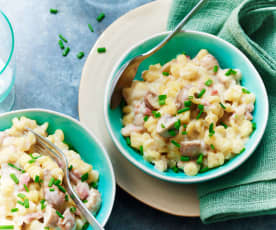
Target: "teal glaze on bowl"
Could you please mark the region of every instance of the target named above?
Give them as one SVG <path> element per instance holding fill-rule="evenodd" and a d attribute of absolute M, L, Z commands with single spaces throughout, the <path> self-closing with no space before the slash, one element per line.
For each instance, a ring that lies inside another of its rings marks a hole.
<path fill-rule="evenodd" d="M 141 74 L 144 70 L 148 69 L 149 65 L 159 63 L 163 64 L 176 57 L 176 55 L 185 52 L 186 55 L 193 57 L 202 49 L 206 49 L 217 58 L 219 63 L 222 68 L 237 68 L 241 70 L 242 76 L 241 84 L 250 90 L 256 97 L 255 109 L 253 115 L 253 121 L 257 123 L 257 127 L 245 145 L 246 151 L 230 160 L 223 165 L 219 167 L 197 175 L 192 177 L 184 174 L 183 172 L 175 173 L 171 170 L 165 172 L 161 172 L 155 169 L 153 165 L 143 159 L 143 157 L 126 144 L 125 138 L 120 133 L 122 126 L 121 120 L 122 114 L 121 107 L 111 111 L 109 102 L 110 96 L 110 90 L 115 74 L 124 63 L 133 57 L 149 50 L 157 44 L 166 36 L 168 32 L 161 33 L 148 38 L 130 49 L 117 64 L 111 74 L 105 92 L 104 108 L 106 125 L 113 141 L 123 155 L 133 164 L 145 172 L 157 178 L 171 182 L 186 183 L 192 183 L 201 182 L 212 179 L 225 174 L 236 168 L 244 162 L 255 150 L 263 135 L 267 123 L 269 106 L 267 94 L 262 80 L 255 68 L 243 53 L 231 44 L 213 35 L 201 32 L 189 31 L 182 31 L 173 38 L 158 52 L 144 61 L 139 68 L 135 79 L 141 80 Z"/>
<path fill-rule="evenodd" d="M 114 202 L 115 192 L 115 178 L 111 162 L 104 148 L 91 131 L 87 129 L 78 121 L 66 115 L 52 111 L 39 109 L 26 109 L 5 113 L 0 115 L 0 130 L 2 131 L 12 126 L 12 119 L 15 117 L 19 117 L 24 116 L 31 119 L 36 120 L 39 125 L 45 122 L 49 122 L 48 133 L 51 134 L 57 129 L 63 130 L 65 138 L 65 142 L 71 146 L 80 154 L 82 159 L 86 162 L 93 165 L 93 168 L 99 171 L 99 184 L 98 188 L 102 197 L 102 205 L 96 216 L 96 218 L 103 227 L 110 216 Z M 88 229 L 93 230 L 90 226 Z"/>

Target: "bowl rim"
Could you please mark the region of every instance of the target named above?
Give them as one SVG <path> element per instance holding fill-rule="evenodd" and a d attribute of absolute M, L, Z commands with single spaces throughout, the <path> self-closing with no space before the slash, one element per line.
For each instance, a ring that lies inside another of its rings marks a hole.
<path fill-rule="evenodd" d="M 112 185 L 111 198 L 111 204 L 106 216 L 103 220 L 101 224 L 102 226 L 106 226 L 105 225 L 109 219 L 110 216 L 114 205 L 116 190 L 116 183 L 114 171 L 111 161 L 107 152 L 105 148 L 92 131 L 86 127 L 86 126 L 76 119 L 70 116 L 63 113 L 62 113 L 47 109 L 35 108 L 30 108 L 26 109 L 21 109 L 8 112 L 0 114 L 0 119 L 3 117 L 10 115 L 19 113 L 24 112 L 41 112 L 56 115 L 67 119 L 81 127 L 83 129 L 89 134 L 99 147 L 104 155 L 107 161 L 108 166 L 111 172 L 111 181 Z"/>
<path fill-rule="evenodd" d="M 230 43 L 214 35 L 209 33 L 190 30 L 182 30 L 178 33 L 188 33 L 188 34 L 205 36 L 211 39 L 217 40 L 229 47 L 239 54 L 247 63 L 253 70 L 255 74 L 257 80 L 259 81 L 261 90 L 265 95 L 264 99 L 264 103 L 265 111 L 263 111 L 265 115 L 265 119 L 261 128 L 258 133 L 257 140 L 254 144 L 250 146 L 238 161 L 233 163 L 228 167 L 221 170 L 213 174 L 204 176 L 199 178 L 195 177 L 181 178 L 176 178 L 169 176 L 164 175 L 160 175 L 141 163 L 135 160 L 123 147 L 117 139 L 111 127 L 110 120 L 108 116 L 108 108 L 110 105 L 109 100 L 110 102 L 109 90 L 112 84 L 114 76 L 118 67 L 130 52 L 134 49 L 141 45 L 145 42 L 156 37 L 169 34 L 171 31 L 160 32 L 150 36 L 138 42 L 131 46 L 128 50 L 123 53 L 121 58 L 117 61 L 110 74 L 105 88 L 104 99 L 104 117 L 106 126 L 109 134 L 113 142 L 122 155 L 131 163 L 139 169 L 148 174 L 154 177 L 165 181 L 186 184 L 198 183 L 203 182 L 220 177 L 236 169 L 240 166 L 252 155 L 259 144 L 262 138 L 266 128 L 268 120 L 269 110 L 268 95 L 262 79 L 255 67 L 242 51 Z"/>

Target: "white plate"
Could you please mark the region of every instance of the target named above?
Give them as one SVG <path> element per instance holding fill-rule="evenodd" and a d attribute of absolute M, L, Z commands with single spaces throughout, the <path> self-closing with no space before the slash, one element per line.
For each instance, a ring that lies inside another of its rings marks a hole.
<path fill-rule="evenodd" d="M 199 203 L 196 191 L 196 185 L 187 185 L 170 183 L 156 179 L 144 173 L 135 167 L 122 156 L 113 143 L 109 135 L 105 126 L 103 111 L 104 90 L 106 85 L 107 79 L 115 64 L 124 52 L 136 43 L 144 39 L 149 36 L 166 30 L 166 26 L 171 0 L 158 0 L 135 9 L 122 16 L 107 28 L 100 37 L 92 49 L 87 59 L 83 69 L 79 92 L 79 113 L 80 121 L 89 127 L 97 136 L 101 140 L 110 156 L 114 167 L 117 184 L 123 189 L 138 200 L 156 209 L 175 215 L 192 217 L 199 216 Z M 107 52 L 103 54 L 97 53 L 97 48 L 103 46 L 107 48 Z"/>

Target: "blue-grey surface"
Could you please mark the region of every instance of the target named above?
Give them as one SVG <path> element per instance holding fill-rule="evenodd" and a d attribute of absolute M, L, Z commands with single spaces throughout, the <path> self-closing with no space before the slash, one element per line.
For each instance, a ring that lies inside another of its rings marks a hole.
<path fill-rule="evenodd" d="M 17 63 L 16 86 L 16 100 L 14 109 L 37 107 L 50 109 L 65 113 L 78 119 L 78 112 L 77 108 L 78 98 L 78 90 L 82 67 L 86 58 L 78 60 L 75 55 L 80 51 L 84 51 L 86 56 L 96 40 L 103 30 L 118 17 L 131 9 L 150 1 L 152 0 L 69 0 L 62 1 L 52 0 L 0 0 L 0 9 L 4 11 L 11 20 L 14 27 L 16 40 L 16 55 Z M 231 221 L 209 225 L 203 225 L 198 218 L 186 218 L 171 216 L 148 207 L 132 198 L 118 187 L 114 208 L 110 219 L 106 227 L 107 230 L 128 229 L 139 230 L 188 229 L 223 229 L 228 230 L 232 229 L 239 230 L 252 229 L 265 230 L 276 229 L 276 218 L 272 216 L 257 217 L 240 220 Z M 58 46 L 57 41 L 59 32 L 69 40 L 68 45 L 72 49 L 66 58 L 62 57 L 62 53 Z M 101 23 L 97 23 L 96 17 L 101 11 L 105 12 L 107 16 Z M 57 8 L 61 11 L 56 15 L 52 15 L 48 12 L 50 8 Z M 93 25 L 95 32 L 91 33 L 88 29 L 87 25 L 89 22 Z M 102 2 L 111 2 L 116 3 L 111 6 Z"/>

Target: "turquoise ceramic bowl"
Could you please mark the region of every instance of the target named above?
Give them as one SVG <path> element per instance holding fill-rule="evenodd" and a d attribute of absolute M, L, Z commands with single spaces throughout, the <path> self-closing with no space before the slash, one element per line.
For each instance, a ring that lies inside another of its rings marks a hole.
<path fill-rule="evenodd" d="M 92 164 L 95 169 L 99 171 L 100 176 L 99 183 L 99 190 L 102 196 L 102 205 L 96 216 L 96 218 L 103 227 L 110 216 L 114 202 L 115 192 L 115 179 L 112 165 L 107 153 L 101 143 L 97 139 L 93 133 L 83 126 L 80 122 L 75 119 L 63 114 L 52 111 L 40 109 L 26 109 L 5 113 L 0 115 L 0 131 L 11 127 L 13 118 L 24 116 L 28 118 L 36 120 L 39 125 L 47 121 L 49 125 L 48 131 L 51 135 L 56 129 L 60 129 L 64 130 L 65 142 L 75 148 L 81 156 L 82 159 L 88 163 Z M 89 229 L 92 230 L 91 226 Z"/>
<path fill-rule="evenodd" d="M 105 113 L 105 119 L 108 130 L 113 141 L 123 155 L 133 164 L 145 172 L 157 178 L 171 182 L 186 183 L 192 183 L 201 182 L 212 179 L 225 174 L 236 168 L 246 161 L 256 148 L 262 137 L 267 123 L 269 106 L 267 94 L 262 79 L 254 67 L 245 55 L 235 47 L 229 43 L 215 36 L 206 33 L 191 31 L 184 31 L 179 33 L 167 44 L 162 49 L 152 56 L 144 61 L 140 66 L 135 79 L 141 79 L 141 74 L 144 70 L 148 69 L 149 65 L 159 63 L 163 64 L 176 57 L 176 55 L 184 52 L 193 58 L 201 49 L 206 49 L 218 59 L 219 63 L 222 68 L 237 68 L 241 70 L 243 76 L 241 84 L 247 88 L 256 95 L 256 101 L 254 113 L 254 121 L 257 125 L 257 128 L 246 144 L 246 151 L 227 162 L 222 166 L 197 175 L 192 177 L 188 176 L 183 173 L 175 173 L 171 170 L 164 172 L 160 172 L 155 169 L 153 165 L 146 161 L 130 147 L 126 143 L 125 139 L 120 132 L 122 125 L 121 120 L 122 116 L 122 112 L 120 108 L 111 111 L 109 102 L 110 96 L 110 90 L 115 74 L 124 63 L 133 57 L 149 50 L 159 43 L 169 32 L 162 33 L 152 36 L 136 45 L 126 52 L 113 69 L 106 87 L 104 107 Z"/>

